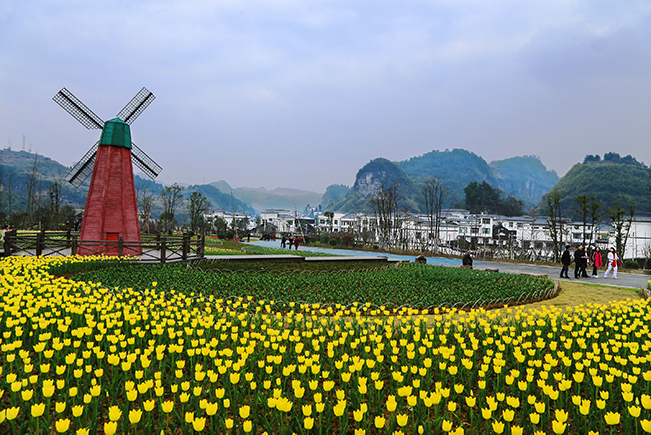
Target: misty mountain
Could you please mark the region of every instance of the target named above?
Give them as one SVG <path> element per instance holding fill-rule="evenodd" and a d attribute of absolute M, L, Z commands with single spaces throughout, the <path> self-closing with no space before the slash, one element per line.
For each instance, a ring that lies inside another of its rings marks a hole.
<path fill-rule="evenodd" d="M 277 208 L 303 211 L 307 205 L 314 206 L 318 206 L 321 202 L 322 194 L 315 192 L 289 188 L 278 188 L 271 190 L 261 187 L 257 188 L 241 187 L 233 189 L 227 182 L 221 180 L 210 184 L 224 193 L 230 194 L 232 192 L 234 197 L 247 204 L 259 212 L 265 209 Z"/>
<path fill-rule="evenodd" d="M 424 179 L 431 177 L 440 178 L 443 185 L 448 191 L 444 206 L 448 207 L 463 203 L 465 199 L 464 188 L 472 182 L 481 183 L 485 181 L 493 187 L 507 194 L 525 202 L 527 208 L 533 206 L 558 182 L 558 177 L 554 171 L 548 171 L 537 156 L 515 157 L 499 161 L 494 161 L 489 164 L 481 157 L 466 150 L 454 149 L 442 151 L 434 151 L 399 162 L 391 162 L 385 159 L 375 159 L 358 171 L 353 187 L 348 191 L 344 200 L 334 200 L 326 204 L 327 210 L 352 211 L 357 207 L 363 207 L 368 196 L 381 184 L 382 180 L 398 183 L 405 198 L 405 205 L 410 205 L 409 211 L 421 211 L 420 186 Z"/>

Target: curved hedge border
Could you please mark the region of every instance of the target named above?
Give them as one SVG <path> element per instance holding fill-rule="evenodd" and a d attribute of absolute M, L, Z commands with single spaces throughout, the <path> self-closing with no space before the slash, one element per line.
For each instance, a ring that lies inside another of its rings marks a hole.
<path fill-rule="evenodd" d="M 388 315 L 414 309 L 425 315 L 448 309 L 465 310 L 476 308 L 494 308 L 506 305 L 518 305 L 555 297 L 560 287 L 547 278 L 411 264 L 377 270 L 327 272 L 319 271 L 302 271 L 294 273 L 218 272 L 203 272 L 191 266 L 167 265 L 118 265 L 114 267 L 83 273 L 73 279 L 96 282 L 110 288 L 131 288 L 142 292 L 156 282 L 159 290 L 173 293 L 208 295 L 217 302 L 239 299 L 246 302 L 247 310 L 257 310 L 272 306 L 275 311 L 296 311 L 297 307 L 302 307 L 301 311 L 326 313 L 334 310 L 326 307 L 344 308 L 350 314 L 358 312 L 373 315 Z"/>

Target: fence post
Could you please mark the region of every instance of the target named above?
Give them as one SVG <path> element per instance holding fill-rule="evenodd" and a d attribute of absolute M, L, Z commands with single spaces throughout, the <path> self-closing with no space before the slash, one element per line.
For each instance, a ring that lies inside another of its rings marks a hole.
<path fill-rule="evenodd" d="M 118 243 L 118 257 L 122 257 L 123 256 L 124 244 L 123 236 L 119 236 Z"/>
<path fill-rule="evenodd" d="M 70 248 L 71 236 L 71 228 L 68 224 L 66 231 L 66 248 Z"/>
<path fill-rule="evenodd" d="M 198 241 L 197 252 L 200 258 L 202 258 L 204 257 L 205 249 L 205 235 L 201 235 Z"/>
<path fill-rule="evenodd" d="M 164 236 L 160 238 L 160 244 L 161 260 L 161 264 L 165 264 L 166 262 L 166 236 L 165 238 Z"/>
<path fill-rule="evenodd" d="M 4 239 L 4 243 L 3 249 L 4 247 L 3 257 L 7 257 L 11 255 L 11 239 L 13 232 L 14 231 L 8 231 L 5 234 Z"/>
<path fill-rule="evenodd" d="M 36 256 L 40 256 L 42 255 L 44 240 L 45 235 L 45 231 L 41 230 L 38 234 L 37 232 L 36 241 Z"/>
<path fill-rule="evenodd" d="M 187 260 L 187 255 L 188 257 L 190 239 L 188 233 L 183 233 L 182 240 L 182 260 L 185 261 Z"/>
<path fill-rule="evenodd" d="M 72 255 L 77 255 L 78 245 L 78 235 L 74 235 L 73 237 L 72 235 L 71 254 Z"/>

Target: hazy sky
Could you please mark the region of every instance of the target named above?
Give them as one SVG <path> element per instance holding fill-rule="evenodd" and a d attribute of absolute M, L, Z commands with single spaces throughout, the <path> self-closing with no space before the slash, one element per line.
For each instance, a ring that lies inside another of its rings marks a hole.
<path fill-rule="evenodd" d="M 291 187 L 323 192 L 330 183 L 352 184 L 357 170 L 373 158 L 384 157 L 395 161 L 437 150 L 460 148 L 470 150 L 490 161 L 520 155 L 538 155 L 549 169 L 555 169 L 560 176 L 586 155 L 614 151 L 651 164 L 651 1 L 562 1 L 558 0 L 306 1 L 277 0 L 255 1 L 175 1 L 1 0 L 0 5 L 0 146 L 21 149 L 23 133 L 33 150 L 68 165 L 81 158 L 100 136 L 97 130 L 87 130 L 50 99 L 65 86 L 104 120 L 112 119 L 143 85 L 158 97 L 132 126 L 132 140 L 164 168 L 158 180 L 196 184 L 224 179 L 234 187 Z"/>

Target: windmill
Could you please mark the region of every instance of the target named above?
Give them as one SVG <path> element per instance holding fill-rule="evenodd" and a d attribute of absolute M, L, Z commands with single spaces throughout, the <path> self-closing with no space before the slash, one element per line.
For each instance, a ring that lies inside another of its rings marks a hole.
<path fill-rule="evenodd" d="M 155 98 L 153 94 L 143 87 L 127 105 L 118 113 L 116 118 L 104 122 L 78 99 L 64 87 L 52 99 L 88 129 L 102 129 L 100 139 L 69 172 L 64 178 L 77 188 L 92 174 L 79 239 L 81 241 L 117 241 L 120 237 L 129 242 L 141 242 L 132 162 L 153 180 L 160 172 L 162 168 L 131 141 L 130 126 L 135 120 Z M 115 255 L 119 253 L 114 243 L 92 247 L 88 244 L 81 243 L 78 252 L 81 256 L 102 253 Z M 142 251 L 139 246 L 124 248 L 124 255 L 140 255 Z"/>

